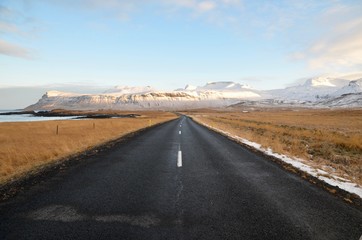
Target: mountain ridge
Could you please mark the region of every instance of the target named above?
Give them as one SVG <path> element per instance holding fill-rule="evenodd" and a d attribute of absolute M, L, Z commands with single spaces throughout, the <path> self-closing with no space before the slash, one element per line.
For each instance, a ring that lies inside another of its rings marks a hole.
<path fill-rule="evenodd" d="M 183 88 L 178 89 L 171 91 L 159 91 L 149 86 L 140 86 L 136 87 L 124 86 L 117 86 L 98 94 L 83 94 L 55 91 L 49 91 L 43 95 L 41 99 L 36 103 L 27 107 L 26 110 L 50 110 L 55 108 L 74 109 L 96 109 L 103 108 L 133 110 L 134 109 L 148 109 L 171 110 L 211 107 L 226 107 L 237 104 L 242 101 L 251 101 L 255 104 L 256 103 L 276 105 L 290 104 L 294 106 L 300 105 L 313 107 L 317 106 L 324 107 L 361 107 L 362 89 L 362 78 L 352 80 L 340 78 L 324 77 L 318 77 L 307 79 L 304 84 L 282 89 L 270 90 L 258 90 L 253 88 L 248 85 L 228 81 L 216 82 L 209 82 L 202 86 L 187 85 Z"/>

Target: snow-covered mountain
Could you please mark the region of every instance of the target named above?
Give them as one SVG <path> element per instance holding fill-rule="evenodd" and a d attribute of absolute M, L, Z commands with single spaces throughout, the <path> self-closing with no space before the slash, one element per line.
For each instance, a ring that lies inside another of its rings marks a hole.
<path fill-rule="evenodd" d="M 232 82 L 210 82 L 205 85 L 200 87 L 188 85 L 183 89 L 178 89 L 174 91 L 183 92 L 194 95 L 196 94 L 199 95 L 201 94 L 208 95 L 208 98 L 221 99 L 252 99 L 256 98 L 257 99 L 262 97 L 260 91 L 251 88 L 250 86 Z"/>
<path fill-rule="evenodd" d="M 304 84 L 299 85 L 282 89 L 268 91 L 270 92 L 272 98 L 282 99 L 287 100 L 312 101 L 317 101 L 321 99 L 328 99 L 331 95 L 345 86 L 349 84 L 350 80 L 336 78 L 326 77 L 317 77 L 306 80 Z"/>
<path fill-rule="evenodd" d="M 193 87 L 189 85 L 184 88 L 169 92 L 157 91 L 150 87 L 116 87 L 99 94 L 81 94 L 67 93 L 56 91 L 49 91 L 35 104 L 27 107 L 27 110 L 45 110 L 57 108 L 72 109 L 97 109 L 101 108 L 122 109 L 178 109 L 191 108 L 214 107 L 220 107 L 227 106 L 236 102 L 241 99 L 258 99 L 262 97 L 257 91 L 240 84 L 231 82 L 219 82 L 215 83 L 209 83 L 202 87 Z"/>
<path fill-rule="evenodd" d="M 329 107 L 348 108 L 361 108 L 362 106 L 362 92 L 357 92 L 359 93 L 351 93 L 340 95 L 342 96 L 334 97 L 325 100 L 312 103 L 313 108 L 314 107 L 318 107 L 322 108 Z"/>
<path fill-rule="evenodd" d="M 231 82 L 210 82 L 203 86 L 196 86 L 188 85 L 184 88 L 171 91 L 158 91 L 149 86 L 145 87 L 138 87 L 118 86 L 107 90 L 102 93 L 96 94 L 82 94 L 54 91 L 48 91 L 37 103 L 26 108 L 28 110 L 46 110 L 58 108 L 69 109 L 122 109 L 126 110 L 145 109 L 152 109 L 173 110 L 212 107 L 226 107 L 232 105 L 249 104 L 256 105 L 260 104 L 274 106 L 286 104 L 293 106 L 302 105 L 300 106 L 337 107 L 361 107 L 362 97 L 362 79 L 346 79 L 339 77 L 335 78 L 331 77 L 319 77 L 306 80 L 304 84 L 277 90 L 262 91 L 254 89 L 247 85 Z"/>
<path fill-rule="evenodd" d="M 362 77 L 361 79 L 352 81 L 350 81 L 348 85 L 344 86 L 330 95 L 334 96 L 332 97 L 337 97 L 343 95 L 343 94 L 358 93 L 362 92 Z"/>

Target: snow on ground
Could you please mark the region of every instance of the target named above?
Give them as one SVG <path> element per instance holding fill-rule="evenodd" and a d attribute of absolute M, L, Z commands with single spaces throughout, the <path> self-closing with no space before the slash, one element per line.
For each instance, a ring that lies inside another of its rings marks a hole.
<path fill-rule="evenodd" d="M 349 180 L 336 176 L 332 175 L 332 174 L 320 169 L 315 168 L 304 163 L 302 163 L 306 161 L 305 160 L 298 158 L 293 157 L 293 158 L 280 154 L 273 152 L 271 148 L 265 149 L 259 144 L 248 140 L 211 126 L 201 122 L 199 123 L 213 130 L 229 137 L 230 138 L 256 149 L 260 151 L 269 156 L 271 156 L 291 165 L 296 168 L 311 175 L 311 176 L 315 177 L 324 182 L 332 186 L 336 186 L 348 192 L 353 193 L 357 195 L 362 199 L 362 188 L 355 183 L 354 183 Z"/>

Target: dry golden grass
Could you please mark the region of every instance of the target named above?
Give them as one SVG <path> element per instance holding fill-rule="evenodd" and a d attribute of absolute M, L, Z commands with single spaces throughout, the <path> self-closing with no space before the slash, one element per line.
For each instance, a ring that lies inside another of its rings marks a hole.
<path fill-rule="evenodd" d="M 261 111 L 253 111 L 244 113 L 239 110 L 227 111 L 216 111 L 188 112 L 187 114 L 191 116 L 196 120 L 229 132 L 240 137 L 259 143 L 265 148 L 270 147 L 275 152 L 291 156 L 295 156 L 307 160 L 309 165 L 321 168 L 336 175 L 346 178 L 362 185 L 362 110 L 307 110 L 299 109 L 299 111 L 271 109 Z"/>
<path fill-rule="evenodd" d="M 163 112 L 135 112 L 141 117 L 133 118 L 105 119 L 73 120 L 34 122 L 0 123 L 0 184 L 20 176 L 45 164 L 51 163 L 63 158 L 86 150 L 95 146 L 120 137 L 134 131 L 159 123 L 176 118 L 175 114 Z M 58 135 L 56 133 L 57 125 L 59 130 Z"/>

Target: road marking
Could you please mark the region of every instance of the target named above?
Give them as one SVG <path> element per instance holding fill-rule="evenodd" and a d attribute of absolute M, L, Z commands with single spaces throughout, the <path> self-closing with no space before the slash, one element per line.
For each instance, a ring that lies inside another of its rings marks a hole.
<path fill-rule="evenodd" d="M 181 131 L 179 131 L 179 135 L 181 135 Z"/>
<path fill-rule="evenodd" d="M 182 167 L 182 153 L 180 149 L 178 152 L 177 165 L 177 167 Z"/>

